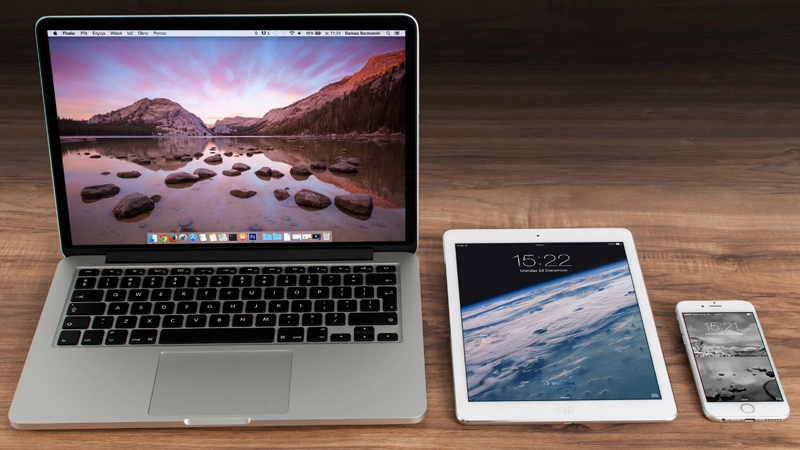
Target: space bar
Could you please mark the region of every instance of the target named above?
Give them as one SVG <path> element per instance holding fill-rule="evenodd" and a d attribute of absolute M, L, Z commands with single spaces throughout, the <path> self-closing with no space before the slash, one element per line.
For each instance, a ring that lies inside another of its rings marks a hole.
<path fill-rule="evenodd" d="M 252 343 L 273 342 L 275 334 L 274 328 L 236 328 L 232 329 L 163 329 L 159 338 L 159 344 L 195 344 L 218 343 Z"/>

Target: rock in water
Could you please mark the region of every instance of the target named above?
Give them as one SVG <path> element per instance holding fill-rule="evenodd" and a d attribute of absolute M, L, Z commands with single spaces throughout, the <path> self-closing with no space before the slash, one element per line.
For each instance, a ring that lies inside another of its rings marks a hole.
<path fill-rule="evenodd" d="M 90 158 L 94 159 L 101 158 L 101 155 L 91 155 Z"/>
<path fill-rule="evenodd" d="M 312 172 L 307 165 L 303 164 L 297 166 L 293 166 L 290 170 L 290 173 L 296 175 L 303 176 L 307 176 L 312 174 Z"/>
<path fill-rule="evenodd" d="M 98 185 L 90 186 L 86 187 L 81 190 L 81 197 L 84 199 L 97 199 L 107 197 L 111 197 L 116 195 L 120 192 L 120 188 L 113 184 L 106 184 L 102 185 Z"/>
<path fill-rule="evenodd" d="M 316 170 L 323 170 L 327 169 L 327 165 L 320 161 L 316 161 L 310 165 L 310 168 Z"/>
<path fill-rule="evenodd" d="M 331 200 L 327 196 L 308 189 L 303 189 L 295 194 L 295 201 L 298 205 L 316 209 L 324 209 L 331 205 Z"/>
<path fill-rule="evenodd" d="M 219 155 L 215 154 L 204 159 L 203 161 L 209 164 L 217 164 L 222 163 L 223 158 Z"/>
<path fill-rule="evenodd" d="M 162 199 L 162 196 L 158 195 L 154 195 L 149 198 L 155 203 L 158 202 Z"/>
<path fill-rule="evenodd" d="M 245 164 L 241 163 L 235 163 L 232 168 L 233 170 L 242 171 L 247 171 L 251 169 L 251 167 Z"/>
<path fill-rule="evenodd" d="M 344 162 L 354 166 L 359 166 L 363 165 L 363 161 L 359 158 L 358 157 L 354 157 L 336 156 L 338 157 L 334 158 L 334 163 Z"/>
<path fill-rule="evenodd" d="M 370 215 L 373 210 L 373 197 L 367 194 L 348 194 L 346 195 L 339 195 L 334 198 L 334 204 L 339 208 L 343 210 L 354 214 L 366 216 L 366 215 Z"/>
<path fill-rule="evenodd" d="M 118 172 L 116 175 L 120 178 L 137 178 L 142 175 L 141 174 L 140 172 L 136 171 L 128 171 L 124 172 Z"/>
<path fill-rule="evenodd" d="M 278 170 L 272 170 L 271 176 L 275 178 L 280 178 L 284 176 L 284 174 Z"/>
<path fill-rule="evenodd" d="M 267 177 L 271 177 L 273 170 L 268 167 L 262 167 L 262 168 L 254 172 L 258 176 Z"/>
<path fill-rule="evenodd" d="M 101 175 L 108 175 L 111 173 L 109 172 L 101 172 Z"/>
<path fill-rule="evenodd" d="M 119 219 L 132 218 L 154 209 L 154 204 L 152 200 L 144 194 L 138 193 L 129 193 L 122 197 L 112 211 L 115 217 Z"/>
<path fill-rule="evenodd" d="M 233 154 L 233 152 L 229 151 L 228 152 L 224 152 L 224 155 L 228 157 L 231 157 Z M 221 161 L 221 156 L 220 158 L 220 163 Z M 220 155 L 215 155 L 218 156 Z"/>
<path fill-rule="evenodd" d="M 211 178 L 217 175 L 217 173 L 209 169 L 203 168 L 197 168 L 193 173 L 193 174 L 198 176 L 200 180 Z"/>
<path fill-rule="evenodd" d="M 165 180 L 165 184 L 175 184 L 192 183 L 197 181 L 201 178 L 196 175 L 183 172 L 176 172 L 168 175 Z"/>
<path fill-rule="evenodd" d="M 241 175 L 241 172 L 237 170 L 227 169 L 229 170 L 223 170 L 223 175 L 232 177 Z"/>
<path fill-rule="evenodd" d="M 354 174 L 358 172 L 358 169 L 354 166 L 350 164 L 343 161 L 339 161 L 341 162 L 336 163 L 328 168 L 329 171 L 339 173 Z"/>
<path fill-rule="evenodd" d="M 201 152 L 195 152 L 194 155 L 195 157 L 199 157 L 198 158 L 203 156 L 203 153 Z"/>
<path fill-rule="evenodd" d="M 256 191 L 249 190 L 243 189 L 235 189 L 230 191 L 230 194 L 236 197 L 241 198 L 249 198 L 256 195 Z"/>
<path fill-rule="evenodd" d="M 286 190 L 280 189 L 275 189 L 274 192 L 275 197 L 280 201 L 286 200 L 290 195 Z"/>

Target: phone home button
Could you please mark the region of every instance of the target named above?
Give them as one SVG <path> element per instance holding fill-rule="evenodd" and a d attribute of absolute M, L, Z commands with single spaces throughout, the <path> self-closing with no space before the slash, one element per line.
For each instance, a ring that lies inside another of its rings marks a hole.
<path fill-rule="evenodd" d="M 571 415 L 574 413 L 574 409 L 570 407 L 565 407 L 561 408 L 560 412 L 565 415 Z"/>
<path fill-rule="evenodd" d="M 748 403 L 745 403 L 741 405 L 740 408 L 743 412 L 748 414 L 752 414 L 755 410 L 754 406 Z"/>

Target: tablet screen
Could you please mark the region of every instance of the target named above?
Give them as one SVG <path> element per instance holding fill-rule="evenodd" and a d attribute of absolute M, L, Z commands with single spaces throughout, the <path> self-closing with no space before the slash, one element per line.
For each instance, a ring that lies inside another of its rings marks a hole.
<path fill-rule="evenodd" d="M 469 402 L 524 401 L 661 399 L 660 392 L 624 247 L 622 242 L 595 243 L 502 243 L 456 244 L 456 252 Z"/>

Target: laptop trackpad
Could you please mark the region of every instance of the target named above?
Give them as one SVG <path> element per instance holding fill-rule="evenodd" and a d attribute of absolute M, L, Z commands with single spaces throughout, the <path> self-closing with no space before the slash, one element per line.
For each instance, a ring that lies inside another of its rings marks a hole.
<path fill-rule="evenodd" d="M 149 415 L 178 415 L 188 417 L 204 415 L 280 414 L 288 412 L 292 359 L 292 352 L 287 350 L 268 351 L 208 352 L 162 352 L 160 357 L 149 409 Z"/>

